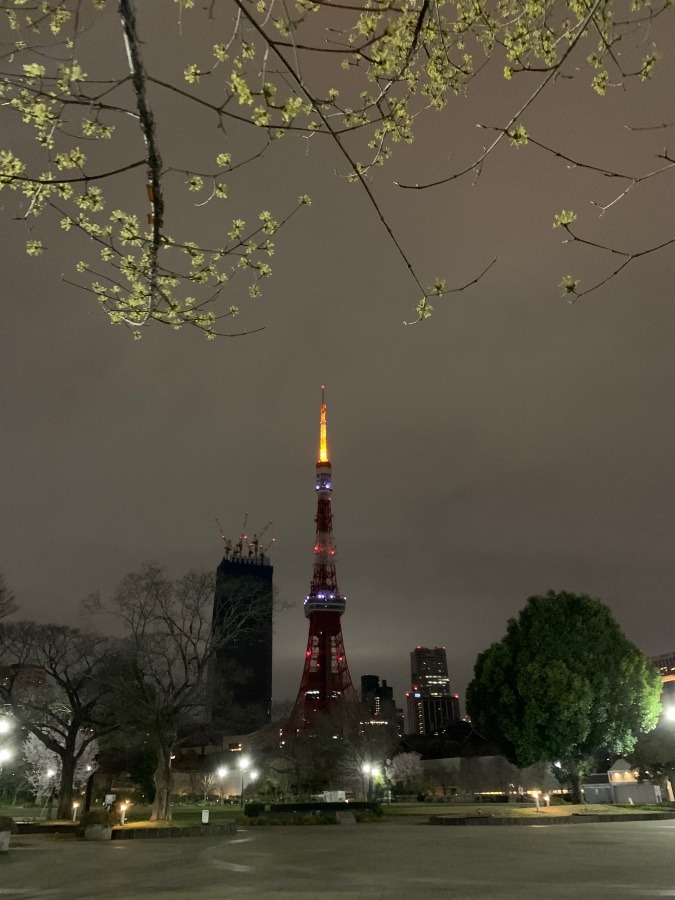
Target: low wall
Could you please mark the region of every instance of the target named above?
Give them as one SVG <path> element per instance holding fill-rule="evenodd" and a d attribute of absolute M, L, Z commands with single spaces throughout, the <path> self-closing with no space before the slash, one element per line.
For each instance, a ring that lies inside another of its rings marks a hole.
<path fill-rule="evenodd" d="M 476 816 L 470 817 L 430 816 L 428 824 L 440 826 L 518 826 L 576 824 L 607 822 L 662 821 L 675 819 L 675 812 L 653 813 L 585 814 L 574 814 L 567 816 L 534 816 L 522 817 Z"/>
<path fill-rule="evenodd" d="M 112 840 L 163 838 L 210 837 L 230 836 L 236 834 L 236 825 L 233 821 L 221 824 L 190 826 L 152 827 L 114 827 L 112 833 Z"/>
<path fill-rule="evenodd" d="M 252 802 L 245 805 L 244 812 L 246 816 L 254 818 L 261 816 L 270 817 L 288 817 L 296 815 L 327 814 L 342 812 L 351 812 L 376 809 L 380 804 L 362 801 L 348 802 L 341 801 L 335 802 L 316 802 L 307 802 L 268 804 Z"/>
<path fill-rule="evenodd" d="M 112 834 L 112 840 L 159 838 L 206 837 L 215 837 L 236 834 L 236 825 L 233 821 L 218 824 L 189 826 L 149 827 L 137 827 L 125 826 L 113 827 Z M 19 835 L 28 835 L 53 834 L 68 835 L 74 838 L 83 836 L 84 831 L 79 824 L 68 824 L 64 823 L 54 824 L 17 822 L 17 831 Z"/>

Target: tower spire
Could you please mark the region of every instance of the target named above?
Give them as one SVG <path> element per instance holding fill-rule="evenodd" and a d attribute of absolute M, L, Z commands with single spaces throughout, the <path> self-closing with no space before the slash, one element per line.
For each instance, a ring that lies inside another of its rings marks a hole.
<path fill-rule="evenodd" d="M 335 563 L 335 550 L 332 531 L 332 474 L 327 444 L 325 390 L 322 384 L 319 456 L 316 466 L 316 487 L 317 499 L 316 534 L 313 552 L 313 574 L 309 593 L 304 602 L 304 612 L 309 621 L 309 636 L 301 685 L 289 723 L 290 728 L 297 730 L 310 726 L 317 714 L 356 707 L 356 696 L 348 669 L 341 630 L 340 619 L 346 608 L 346 599 L 338 590 Z"/>
<path fill-rule="evenodd" d="M 322 384 L 322 397 L 320 421 L 320 442 L 318 463 L 329 463 L 327 440 L 326 409 L 325 396 L 325 388 Z"/>

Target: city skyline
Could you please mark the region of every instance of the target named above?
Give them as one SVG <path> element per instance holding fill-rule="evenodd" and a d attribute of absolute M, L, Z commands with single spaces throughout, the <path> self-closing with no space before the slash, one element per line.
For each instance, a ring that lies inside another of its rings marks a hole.
<path fill-rule="evenodd" d="M 208 342 L 198 332 L 151 326 L 137 342 L 66 281 L 78 257 L 65 230 L 44 234 L 45 253 L 35 258 L 25 255 L 31 223 L 15 221 L 10 191 L 2 192 L 0 259 L 3 273 L 3 315 L 0 321 L 0 412 L 3 470 L 0 480 L 0 564 L 26 618 L 114 629 L 112 622 L 79 618 L 80 602 L 96 589 L 108 597 L 125 574 L 154 559 L 175 577 L 192 568 L 214 572 L 223 554 L 219 528 L 236 537 L 246 514 L 253 533 L 272 520 L 274 578 L 280 607 L 275 624 L 274 700 L 294 700 L 308 636 L 302 610 L 312 560 L 317 391 L 327 384 L 336 493 L 333 511 L 341 588 L 349 598 L 342 625 L 352 677 L 376 672 L 394 688 L 398 706 L 408 686 L 409 653 L 414 646 L 446 646 L 452 690 L 464 698 L 476 656 L 500 637 L 531 595 L 564 590 L 598 597 L 609 606 L 628 638 L 651 656 L 675 647 L 669 613 L 675 593 L 673 421 L 675 304 L 672 248 L 636 260 L 607 285 L 570 306 L 557 285 L 569 273 L 587 283 L 610 272 L 614 262 L 586 247 L 564 244 L 552 221 L 561 210 L 575 210 L 590 237 L 637 250 L 671 236 L 674 224 L 667 173 L 635 185 L 601 216 L 599 208 L 619 195 L 618 181 L 554 158 L 537 147 L 500 144 L 479 173 L 430 190 L 403 190 L 396 184 L 438 179 L 469 164 L 532 88 L 528 72 L 507 82 L 498 61 L 480 70 L 467 95 L 449 98 L 446 118 L 420 118 L 415 143 L 397 147 L 389 163 L 371 171 L 373 192 L 418 270 L 464 285 L 498 259 L 482 278 L 464 292 L 435 299 L 432 319 L 406 328 L 419 297 L 371 206 L 328 143 L 289 134 L 232 180 L 232 210 L 244 194 L 253 206 L 279 214 L 305 192 L 313 201 L 275 236 L 274 272 L 258 300 L 239 295 L 241 337 Z M 660 128 L 672 103 L 673 30 L 665 16 L 655 25 L 663 55 L 650 79 L 597 96 L 586 77 L 556 79 L 523 119 L 530 135 L 576 158 L 640 175 L 656 168 L 670 133 Z M 162 93 L 158 131 L 179 161 L 192 159 L 196 134 Z M 147 65 L 171 62 L 170 43 L 186 40 L 189 53 L 203 45 L 203 35 L 179 32 L 175 14 Z M 118 201 L 147 215 L 146 174 L 140 166 Z M 19 150 L 29 141 L 18 119 L 7 118 L 3 140 Z M 201 209 L 217 233 L 231 208 L 213 204 Z M 205 169 L 222 134 L 208 119 Z M 193 196 L 167 212 L 169 226 L 191 213 Z M 123 43 L 116 30 L 118 68 L 126 66 Z M 92 34 L 94 51 L 106 37 Z"/>

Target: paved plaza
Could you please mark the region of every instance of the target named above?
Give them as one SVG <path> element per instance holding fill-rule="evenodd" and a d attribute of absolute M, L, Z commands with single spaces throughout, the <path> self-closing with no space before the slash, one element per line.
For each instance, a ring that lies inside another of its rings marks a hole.
<path fill-rule="evenodd" d="M 509 828 L 431 827 L 413 822 L 334 827 L 265 827 L 240 830 L 235 837 L 212 839 L 164 839 L 92 843 L 13 836 L 13 848 L 0 858 L 0 898 L 52 898 L 56 900 L 137 900 L 160 897 L 170 900 L 212 900 L 216 898 L 249 897 L 259 900 L 334 900 L 413 900 L 424 897 L 493 900 L 620 898 L 675 897 L 675 822 L 658 822 L 556 825 Z"/>

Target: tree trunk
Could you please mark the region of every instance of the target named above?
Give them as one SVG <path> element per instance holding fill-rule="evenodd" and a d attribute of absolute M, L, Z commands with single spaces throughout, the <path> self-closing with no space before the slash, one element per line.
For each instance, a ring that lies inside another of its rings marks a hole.
<path fill-rule="evenodd" d="M 157 755 L 157 766 L 153 778 L 156 791 L 151 814 L 151 821 L 171 821 L 171 784 L 172 780 L 171 761 L 171 748 L 157 745 L 156 749 Z"/>
<path fill-rule="evenodd" d="M 86 790 L 84 806 L 84 811 L 89 812 L 91 808 L 92 797 L 95 772 L 93 770 L 87 781 L 86 786 Z"/>
<path fill-rule="evenodd" d="M 572 760 L 569 762 L 572 802 L 575 804 L 580 804 L 583 802 L 581 788 L 581 776 L 576 761 Z"/>
<path fill-rule="evenodd" d="M 62 763 L 61 777 L 59 791 L 57 815 L 57 819 L 65 819 L 69 820 L 71 818 L 73 797 L 73 784 L 75 769 L 75 764 L 74 753 L 68 752 L 69 748 L 67 742 L 64 754 L 61 759 Z"/>

